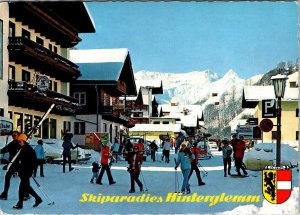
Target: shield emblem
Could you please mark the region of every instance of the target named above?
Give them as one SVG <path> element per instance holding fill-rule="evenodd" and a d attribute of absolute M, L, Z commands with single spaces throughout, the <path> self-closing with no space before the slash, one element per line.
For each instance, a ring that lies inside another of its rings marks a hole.
<path fill-rule="evenodd" d="M 292 171 L 290 170 L 263 170 L 262 175 L 263 173 L 262 180 L 262 190 L 264 198 L 269 202 L 273 204 L 279 204 L 283 203 L 288 200 L 291 194 L 292 186 Z"/>

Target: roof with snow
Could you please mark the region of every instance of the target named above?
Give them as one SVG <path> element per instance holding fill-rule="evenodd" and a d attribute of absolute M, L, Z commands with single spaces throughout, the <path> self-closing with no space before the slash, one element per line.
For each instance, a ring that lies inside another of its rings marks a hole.
<path fill-rule="evenodd" d="M 245 108 L 255 108 L 259 101 L 266 100 L 275 99 L 274 85 L 269 85 L 267 86 L 245 86 L 243 90 L 243 96 L 242 107 Z M 296 72 L 288 76 L 288 81 L 287 79 L 284 97 L 282 100 L 285 101 L 298 101 L 299 97 L 299 91 L 298 87 L 291 87 L 289 83 L 290 82 L 297 82 L 299 76 L 298 72 Z"/>
<path fill-rule="evenodd" d="M 204 121 L 203 116 L 203 111 L 200 105 L 178 105 L 174 106 L 170 105 L 161 105 L 157 108 L 160 110 L 164 113 L 168 113 L 169 114 L 164 117 L 180 119 L 181 120 L 177 122 L 180 123 L 185 127 L 198 127 L 199 125 L 199 121 Z"/>
<path fill-rule="evenodd" d="M 78 78 L 78 81 L 121 81 L 126 83 L 128 90 L 127 94 L 136 96 L 137 95 L 135 82 L 129 52 L 125 47 L 121 49 L 101 49 L 79 50 L 70 50 L 70 60 L 78 65 L 82 76 Z"/>
<path fill-rule="evenodd" d="M 152 94 L 163 94 L 163 88 L 162 81 L 160 80 L 135 80 L 136 82 L 137 89 L 143 88 L 152 89 Z"/>
<path fill-rule="evenodd" d="M 135 124 L 135 126 L 134 127 L 129 129 L 130 132 L 153 132 L 157 131 L 166 132 L 180 132 L 181 128 L 181 125 L 179 124 Z"/>

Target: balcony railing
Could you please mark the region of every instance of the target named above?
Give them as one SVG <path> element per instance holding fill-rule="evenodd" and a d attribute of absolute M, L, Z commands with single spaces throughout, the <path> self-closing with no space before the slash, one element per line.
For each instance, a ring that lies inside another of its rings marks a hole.
<path fill-rule="evenodd" d="M 129 121 L 129 119 L 131 112 L 129 110 L 125 110 L 124 112 L 124 105 L 115 105 L 111 106 L 105 106 L 101 107 L 100 112 L 104 115 L 111 115 L 113 117 L 122 119 L 126 121 Z"/>
<path fill-rule="evenodd" d="M 67 106 L 72 107 L 76 107 L 80 108 L 80 106 L 77 99 L 60 93 L 54 91 L 48 90 L 46 92 L 42 93 L 37 91 L 37 89 L 36 85 L 30 84 L 24 81 L 18 81 L 10 80 L 8 81 L 9 87 L 8 92 L 12 95 L 14 95 L 13 92 L 21 92 L 28 93 L 31 95 L 38 95 L 41 100 L 43 99 L 59 105 L 63 105 L 64 104 Z"/>
<path fill-rule="evenodd" d="M 42 64 L 46 64 L 45 67 L 49 66 L 53 68 L 54 67 L 59 70 L 64 72 L 68 71 L 79 77 L 80 73 L 77 65 L 65 58 L 51 51 L 39 44 L 26 38 L 22 37 L 9 37 L 9 43 L 8 47 L 9 51 L 19 51 L 24 52 L 24 55 L 26 55 L 32 58 L 35 58 L 38 62 Z"/>

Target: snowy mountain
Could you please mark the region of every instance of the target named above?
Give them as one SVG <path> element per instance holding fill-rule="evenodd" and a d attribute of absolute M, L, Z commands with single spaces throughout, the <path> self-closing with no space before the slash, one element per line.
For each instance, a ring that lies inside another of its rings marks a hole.
<path fill-rule="evenodd" d="M 176 100 L 180 104 L 202 104 L 205 106 L 209 104 L 213 103 L 219 99 L 223 94 L 229 95 L 234 93 L 238 98 L 241 94 L 244 85 L 252 85 L 258 82 L 263 75 L 259 75 L 247 80 L 239 78 L 238 74 L 232 70 L 229 70 L 222 78 L 216 73 L 214 73 L 208 70 L 204 71 L 195 71 L 188 73 L 177 74 L 175 73 L 165 73 L 144 71 L 140 71 L 134 74 L 137 81 L 142 80 L 162 80 L 164 92 L 163 95 L 157 95 L 156 97 L 159 103 L 163 104 L 167 104 L 172 100 Z M 212 97 L 212 93 L 218 93 L 217 99 L 216 97 Z"/>

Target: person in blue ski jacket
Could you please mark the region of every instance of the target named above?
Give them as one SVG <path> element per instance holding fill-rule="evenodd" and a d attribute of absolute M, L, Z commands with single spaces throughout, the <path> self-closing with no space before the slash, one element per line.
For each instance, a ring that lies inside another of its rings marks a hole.
<path fill-rule="evenodd" d="M 67 137 L 69 136 L 65 136 L 64 139 L 64 141 L 62 145 L 63 149 L 63 173 L 65 173 L 65 170 L 66 158 L 68 158 L 69 166 L 69 171 L 71 172 L 74 168 L 71 167 L 71 149 L 76 149 L 74 148 L 78 147 L 78 144 L 75 146 L 74 147 L 71 141 L 71 138 Z"/>
<path fill-rule="evenodd" d="M 176 162 L 175 170 L 177 170 L 179 164 L 183 175 L 183 182 L 181 190 L 181 192 L 185 192 L 190 193 L 190 186 L 188 182 L 188 177 L 191 170 L 191 160 L 194 160 L 195 158 L 195 157 L 187 147 L 186 141 L 181 144 L 181 149 L 179 150 Z"/>
<path fill-rule="evenodd" d="M 39 139 L 37 143 L 39 144 L 34 148 L 36 155 L 37 158 L 35 167 L 34 172 L 34 177 L 36 177 L 37 169 L 39 165 L 40 167 L 40 177 L 44 177 L 43 166 L 45 159 L 43 144 L 43 140 Z"/>

